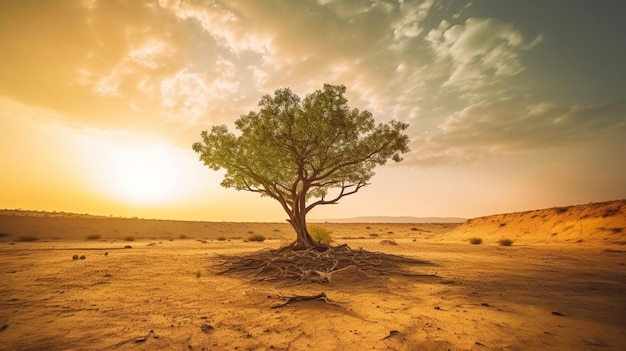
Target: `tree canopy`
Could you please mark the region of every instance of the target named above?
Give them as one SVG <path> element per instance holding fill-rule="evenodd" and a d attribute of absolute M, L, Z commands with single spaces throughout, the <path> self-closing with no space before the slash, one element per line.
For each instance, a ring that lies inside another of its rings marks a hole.
<path fill-rule="evenodd" d="M 288 88 L 276 90 L 273 96 L 266 95 L 261 98 L 258 111 L 252 111 L 241 116 L 235 123 L 238 134 L 231 133 L 225 125 L 218 125 L 201 133 L 202 141 L 193 144 L 193 150 L 200 154 L 200 160 L 213 170 L 226 169 L 221 186 L 258 193 L 272 198 L 279 202 L 289 217 L 288 221 L 297 233 L 297 238 L 291 247 L 299 249 L 323 246 L 311 239 L 306 226 L 306 215 L 318 205 L 335 204 L 343 197 L 354 194 L 367 185 L 374 174 L 373 169 L 391 159 L 397 162 L 402 160 L 400 155 L 409 151 L 409 137 L 402 132 L 408 128 L 408 124 L 393 120 L 385 124 L 376 124 L 372 114 L 365 110 L 349 109 L 345 96 L 346 86 L 325 84 L 323 88 L 308 95 L 302 100 Z"/>

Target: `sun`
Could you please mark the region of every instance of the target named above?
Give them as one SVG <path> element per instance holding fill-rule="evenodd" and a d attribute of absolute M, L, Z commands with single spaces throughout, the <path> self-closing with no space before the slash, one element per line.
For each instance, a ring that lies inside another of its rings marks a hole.
<path fill-rule="evenodd" d="M 183 187 L 181 178 L 179 162 L 180 158 L 175 149 L 157 144 L 148 144 L 119 150 L 111 159 L 110 176 L 108 190 L 110 194 L 126 202 L 137 204 L 154 204 L 166 202 L 174 199 L 179 195 Z"/>

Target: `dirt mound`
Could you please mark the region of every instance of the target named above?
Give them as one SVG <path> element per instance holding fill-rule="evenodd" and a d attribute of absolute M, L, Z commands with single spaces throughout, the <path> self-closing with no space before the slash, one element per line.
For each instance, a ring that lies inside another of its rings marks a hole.
<path fill-rule="evenodd" d="M 471 238 L 481 238 L 484 244 L 497 244 L 499 240 L 506 238 L 514 240 L 514 244 L 559 243 L 575 243 L 612 244 L 626 245 L 626 200 L 613 201 L 572 206 L 560 207 L 538 210 L 488 216 L 471 219 L 449 232 L 442 240 L 467 241 Z"/>

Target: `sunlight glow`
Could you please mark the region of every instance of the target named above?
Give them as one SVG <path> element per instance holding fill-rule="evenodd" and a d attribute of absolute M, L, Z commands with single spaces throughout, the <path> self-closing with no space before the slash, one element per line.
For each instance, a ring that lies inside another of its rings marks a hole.
<path fill-rule="evenodd" d="M 141 204 L 154 204 L 169 201 L 181 195 L 184 186 L 180 172 L 179 162 L 180 158 L 176 149 L 157 144 L 149 144 L 125 148 L 120 147 L 112 153 L 109 165 L 111 172 L 107 187 L 111 195 L 126 202 Z"/>

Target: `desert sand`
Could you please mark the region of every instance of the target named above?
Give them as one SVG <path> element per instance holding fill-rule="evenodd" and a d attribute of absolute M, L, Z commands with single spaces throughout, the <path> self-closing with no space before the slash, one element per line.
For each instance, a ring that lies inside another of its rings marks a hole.
<path fill-rule="evenodd" d="M 336 243 L 352 247 L 404 255 L 431 262 L 411 268 L 422 276 L 365 275 L 355 271 L 337 276 L 327 284 L 261 283 L 243 277 L 218 275 L 214 266 L 217 254 L 240 255 L 268 248 L 278 248 L 293 238 L 289 226 L 283 223 L 222 223 L 140 220 L 40 212 L 4 211 L 0 214 L 0 350 L 438 350 L 626 350 L 626 258 L 625 251 L 626 205 L 623 200 L 605 203 L 482 217 L 460 224 L 316 223 L 332 232 Z M 274 309 L 292 296 L 318 294 L 324 292 L 331 303 L 319 300 L 296 301 Z M 252 233 L 266 236 L 265 242 L 246 241 Z M 502 237 L 513 240 L 511 247 L 497 244 Z M 468 240 L 473 237 L 481 238 L 483 243 L 474 246 Z"/>

